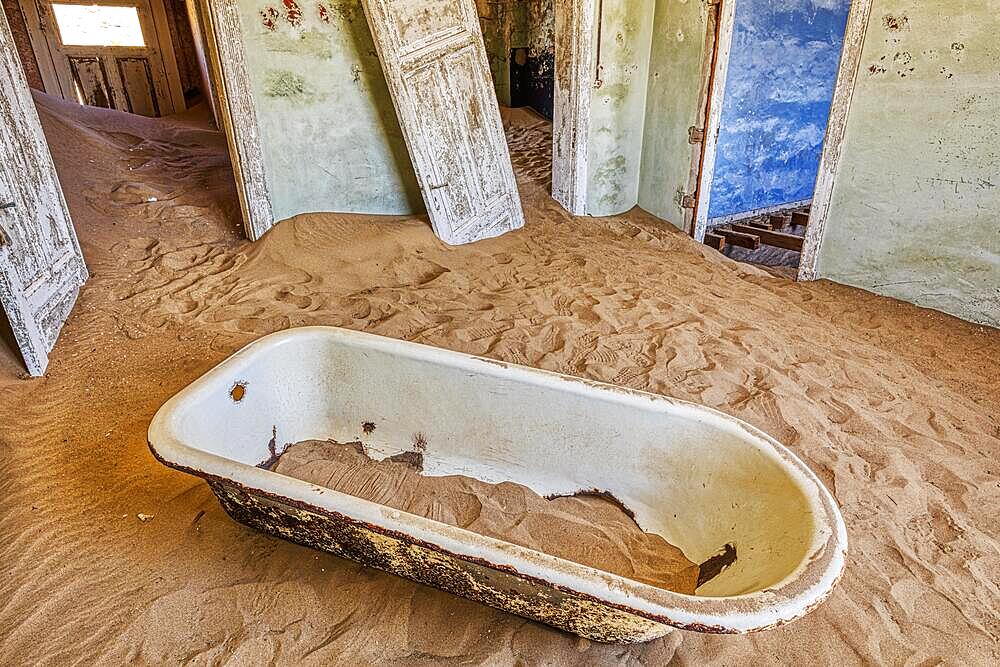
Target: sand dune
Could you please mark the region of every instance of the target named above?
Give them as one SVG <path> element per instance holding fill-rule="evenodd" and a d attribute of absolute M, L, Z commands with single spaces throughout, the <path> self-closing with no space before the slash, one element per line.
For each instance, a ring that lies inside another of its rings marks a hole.
<path fill-rule="evenodd" d="M 196 117 L 159 121 L 76 107 L 40 95 L 41 114 L 92 274 L 43 380 L 24 381 L 17 357 L 0 346 L 0 551 L 6 574 L 0 581 L 0 664 L 140 663 L 457 664 L 873 663 L 986 665 L 1000 662 L 1000 463 L 1000 332 L 830 283 L 797 284 L 720 256 L 641 212 L 604 219 L 573 218 L 546 196 L 547 127 L 514 115 L 509 132 L 527 217 L 524 230 L 458 249 L 441 244 L 423 219 L 317 214 L 284 221 L 253 246 L 240 239 L 224 141 Z M 606 381 L 704 403 L 749 421 L 781 440 L 813 468 L 838 499 L 847 522 L 851 547 L 847 572 L 831 598 L 807 618 L 775 631 L 747 636 L 715 636 L 677 631 L 661 641 L 629 647 L 599 645 L 379 572 L 256 533 L 227 519 L 203 482 L 157 465 L 145 446 L 145 426 L 162 401 L 240 346 L 264 333 L 304 324 L 338 325 Z"/>

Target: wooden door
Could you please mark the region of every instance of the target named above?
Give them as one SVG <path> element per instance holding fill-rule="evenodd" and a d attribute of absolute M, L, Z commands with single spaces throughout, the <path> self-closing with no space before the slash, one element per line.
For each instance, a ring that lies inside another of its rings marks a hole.
<path fill-rule="evenodd" d="M 79 289 L 87 278 L 87 272 L 63 197 L 59 183 L 5 16 L 0 11 L 0 300 L 31 375 L 41 375 L 47 366 L 48 354 L 76 300 Z"/>
<path fill-rule="evenodd" d="M 367 17 L 434 231 L 446 243 L 459 244 L 499 235 L 523 225 L 523 214 L 490 75 L 474 0 L 364 0 Z"/>
<path fill-rule="evenodd" d="M 22 0 L 22 6 L 33 5 L 36 16 L 25 15 L 37 51 L 41 44 L 55 74 L 57 91 L 46 81 L 47 92 L 88 105 L 114 109 L 147 116 L 161 116 L 181 111 L 185 108 L 162 0 Z"/>

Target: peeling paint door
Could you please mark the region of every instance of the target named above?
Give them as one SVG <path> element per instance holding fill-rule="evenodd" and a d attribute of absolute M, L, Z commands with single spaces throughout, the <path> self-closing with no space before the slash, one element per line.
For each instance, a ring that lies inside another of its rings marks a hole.
<path fill-rule="evenodd" d="M 87 272 L 34 104 L 18 58 L 6 18 L 0 11 L 0 301 L 31 376 L 44 374 L 48 356 L 87 276 Z"/>
<path fill-rule="evenodd" d="M 146 116 L 161 116 L 181 111 L 185 108 L 162 0 L 22 0 L 22 6 L 34 6 L 35 16 L 25 15 L 36 50 L 44 49 L 43 57 L 50 59 L 58 89 L 46 91 L 86 105 L 115 109 Z"/>
<path fill-rule="evenodd" d="M 460 244 L 495 236 L 523 226 L 523 214 L 489 71 L 474 0 L 364 0 L 366 13 L 435 234 L 448 244 Z"/>

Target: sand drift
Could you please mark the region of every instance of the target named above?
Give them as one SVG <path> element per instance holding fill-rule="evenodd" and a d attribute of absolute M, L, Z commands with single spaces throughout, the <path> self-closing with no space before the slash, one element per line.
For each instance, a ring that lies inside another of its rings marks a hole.
<path fill-rule="evenodd" d="M 675 627 L 706 632 L 737 633 L 772 628 L 803 616 L 827 597 L 843 570 L 847 541 L 843 518 L 827 490 L 799 459 L 765 433 L 735 418 L 704 407 L 651 394 L 407 342 L 333 327 L 305 327 L 268 335 L 244 348 L 170 399 L 155 416 L 147 432 L 152 453 L 166 465 L 206 479 L 228 513 L 237 521 L 286 539 L 323 550 L 603 642 L 639 642 L 662 636 Z M 372 459 L 419 453 L 425 475 L 465 475 L 488 483 L 517 482 L 546 497 L 601 492 L 627 508 L 642 529 L 661 536 L 703 569 L 695 595 L 676 593 L 266 470 L 289 443 L 321 439 L 361 442 Z"/>

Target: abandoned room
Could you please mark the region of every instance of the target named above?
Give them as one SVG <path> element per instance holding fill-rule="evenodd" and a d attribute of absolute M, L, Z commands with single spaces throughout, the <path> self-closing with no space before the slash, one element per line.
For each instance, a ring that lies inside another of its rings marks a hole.
<path fill-rule="evenodd" d="M 0 0 L 0 582 L 0 664 L 322 665 L 1000 664 L 1000 1 L 779 0 Z"/>

